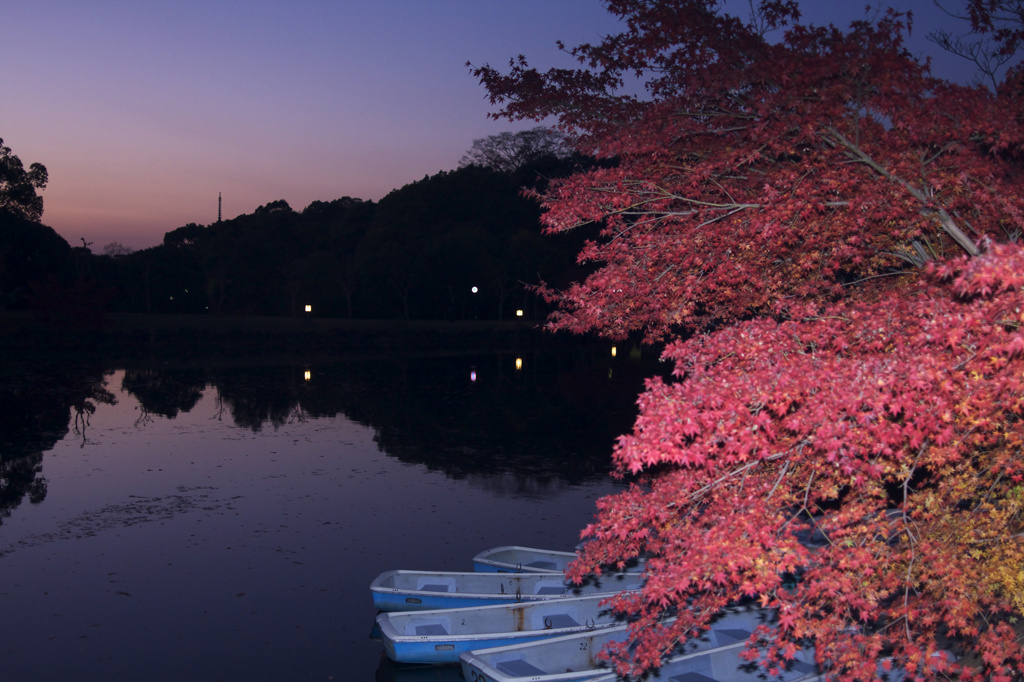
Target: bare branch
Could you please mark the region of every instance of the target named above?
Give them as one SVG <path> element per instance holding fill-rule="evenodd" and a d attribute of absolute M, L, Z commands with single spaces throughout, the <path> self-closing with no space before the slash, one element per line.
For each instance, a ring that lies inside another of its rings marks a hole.
<path fill-rule="evenodd" d="M 912 196 L 925 206 L 920 210 L 922 215 L 934 219 L 947 234 L 962 248 L 971 256 L 978 256 L 981 252 L 977 245 L 964 233 L 944 208 L 932 208 L 928 206 L 930 199 L 926 194 L 905 180 L 894 175 L 887 169 L 872 158 L 860 147 L 851 141 L 837 129 L 830 126 L 827 131 L 831 138 L 847 149 L 851 156 L 856 160 L 866 165 L 886 179 L 902 187 Z"/>

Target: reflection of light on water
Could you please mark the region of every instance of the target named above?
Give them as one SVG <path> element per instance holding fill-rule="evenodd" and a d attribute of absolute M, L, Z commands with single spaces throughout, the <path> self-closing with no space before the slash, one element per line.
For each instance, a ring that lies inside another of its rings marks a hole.
<path fill-rule="evenodd" d="M 97 402 L 86 443 L 68 435 L 44 455 L 51 496 L 41 505 L 22 504 L 5 520 L 0 544 L 5 582 L 21 588 L 0 590 L 0 612 L 17 614 L 23 641 L 44 643 L 27 648 L 28 656 L 5 656 L 5 679 L 64 679 L 74 674 L 68 657 L 42 655 L 45 646 L 77 641 L 86 622 L 100 633 L 143 627 L 151 641 L 179 641 L 181 655 L 174 657 L 167 678 L 182 679 L 203 666 L 225 668 L 246 661 L 238 676 L 259 678 L 261 670 L 291 671 L 295 664 L 288 651 L 308 645 L 307 667 L 335 674 L 334 679 L 373 680 L 382 649 L 358 636 L 351 645 L 338 644 L 334 611 L 353 614 L 353 627 L 370 629 L 364 580 L 339 586 L 332 558 L 343 552 L 362 555 L 366 575 L 409 564 L 410 538 L 423 538 L 425 528 L 443 529 L 452 542 L 419 542 L 414 548 L 418 563 L 427 567 L 460 567 L 480 549 L 526 539 L 544 547 L 571 548 L 593 515 L 596 499 L 622 489 L 604 476 L 582 485 L 563 478 L 557 454 L 538 459 L 535 451 L 496 439 L 478 440 L 457 421 L 441 422 L 453 440 L 431 438 L 406 426 L 419 418 L 394 416 L 408 405 L 386 402 L 410 389 L 429 391 L 424 403 L 460 406 L 436 394 L 437 383 L 383 383 L 384 370 L 347 375 L 382 412 L 362 412 L 365 420 L 400 426 L 393 454 L 377 446 L 378 430 L 342 416 L 344 393 L 330 404 L 317 403 L 304 421 L 285 416 L 275 400 L 292 404 L 309 391 L 294 390 L 294 367 L 290 361 L 268 373 L 259 368 L 219 376 L 169 374 L 171 389 L 188 381 L 203 397 L 171 418 L 154 413 L 150 420 L 133 428 L 140 409 L 136 395 L 122 388 L 125 373 L 119 370 L 106 381 L 118 403 Z M 152 670 L 149 656 L 124 656 L 116 637 L 91 637 L 84 661 L 122 660 L 125 679 L 144 679 Z M 247 635 L 219 640 L 215 657 L 205 659 L 210 628 L 196 626 L 197 620 Z M 271 605 L 284 603 L 302 618 L 302 633 L 276 609 L 248 606 L 257 595 Z M 446 468 L 454 450 L 470 453 L 466 474 Z M 349 365 L 318 365 L 318 376 L 330 385 Z M 244 427 L 236 427 L 230 410 L 250 406 Z M 451 369 L 464 372 L 466 359 L 443 364 L 446 388 Z M 110 609 L 114 597 L 126 606 L 144 599 L 145 607 Z M 39 596 L 45 593 L 63 614 L 59 619 Z M 322 609 L 326 589 L 337 609 Z M 531 354 L 531 371 L 543 366 L 542 358 Z M 159 610 L 165 617 L 146 620 L 147 609 Z M 452 387 L 479 400 L 480 390 Z M 503 366 L 509 356 L 496 356 L 491 366 Z M 287 646 L 266 648 L 264 641 L 285 642 Z M 264 427 L 257 431 L 249 425 L 261 417 Z M 393 498 L 382 504 L 382 488 Z"/>
<path fill-rule="evenodd" d="M 531 473 L 505 471 L 491 474 L 477 473 L 467 473 L 465 480 L 475 488 L 483 491 L 487 497 L 517 498 L 524 500 L 536 500 L 549 499 L 573 489 L 577 494 L 590 495 L 593 499 L 621 490 L 622 486 L 611 481 L 577 486 L 556 477 L 541 477 Z M 584 507 L 584 513 L 581 518 L 583 525 L 587 522 L 590 510 Z M 500 511 L 495 522 L 500 523 L 503 519 Z M 507 499 L 502 502 L 507 504 Z"/>
<path fill-rule="evenodd" d="M 516 370 L 521 370 L 523 365 L 523 361 L 521 357 L 517 357 L 515 361 L 515 366 Z"/>

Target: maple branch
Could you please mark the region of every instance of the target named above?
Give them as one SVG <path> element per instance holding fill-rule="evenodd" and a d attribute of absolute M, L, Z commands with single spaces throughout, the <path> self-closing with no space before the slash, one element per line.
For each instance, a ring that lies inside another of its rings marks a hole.
<path fill-rule="evenodd" d="M 909 607 L 910 586 L 911 582 L 913 567 L 916 560 L 916 552 L 915 547 L 912 543 L 911 548 L 911 559 L 907 568 L 904 589 L 904 629 L 908 641 L 912 640 L 912 636 L 909 627 L 909 620 L 905 615 Z"/>
<path fill-rule="evenodd" d="M 886 273 L 881 273 L 865 277 L 849 282 L 844 283 L 843 286 L 851 286 L 870 280 L 878 278 L 911 275 L 916 274 L 912 271 L 907 271 L 903 270 L 901 271 Z"/>
<path fill-rule="evenodd" d="M 1001 471 L 996 477 L 996 478 L 989 487 L 983 499 L 979 500 L 974 506 L 973 511 L 977 511 L 982 504 L 982 502 L 990 498 L 993 491 L 1003 478 L 1003 474 Z"/>
<path fill-rule="evenodd" d="M 810 511 L 807 507 L 809 501 L 810 493 L 813 482 L 815 478 L 815 472 L 812 471 L 808 479 L 805 489 L 804 493 L 803 509 L 808 511 L 810 515 Z"/>
<path fill-rule="evenodd" d="M 931 164 L 943 154 L 951 148 L 955 146 L 955 143 L 951 142 L 943 146 L 931 156 L 927 158 L 923 158 L 921 161 L 921 165 L 924 166 Z"/>
<path fill-rule="evenodd" d="M 933 248 L 925 239 L 928 246 L 932 253 L 928 254 L 918 240 L 912 240 L 910 249 L 902 244 L 897 251 L 885 253 L 903 260 L 910 263 L 918 268 L 922 268 L 930 260 L 936 259 L 936 255 Z M 913 253 L 909 253 L 912 249 Z"/>
<path fill-rule="evenodd" d="M 663 277 L 670 272 L 678 269 L 676 265 L 670 265 L 664 269 L 661 273 L 654 277 L 653 281 L 656 282 L 660 281 L 662 277 Z"/>
<path fill-rule="evenodd" d="M 753 121 L 757 119 L 757 115 L 746 113 L 724 111 L 720 109 L 714 110 L 705 110 L 697 112 L 691 111 L 675 111 L 672 116 L 683 118 L 697 118 L 722 117 L 726 117 Z"/>
<path fill-rule="evenodd" d="M 773 486 L 766 496 L 765 499 L 766 501 L 770 499 L 775 491 L 781 483 L 788 471 L 790 465 L 790 461 L 786 461 L 779 474 Z"/>
<path fill-rule="evenodd" d="M 952 371 L 957 371 L 961 369 L 965 366 L 977 356 L 977 353 L 975 352 L 961 362 L 956 365 L 952 368 Z M 970 433 L 970 431 L 967 432 Z"/>
<path fill-rule="evenodd" d="M 738 203 L 734 202 L 726 203 L 720 203 L 700 200 L 688 197 L 671 194 L 669 196 L 683 202 L 692 204 L 707 208 L 727 210 L 731 212 L 748 209 L 757 209 L 762 208 L 762 204 L 758 203 Z M 666 212 L 666 215 L 671 215 L 671 213 Z"/>
<path fill-rule="evenodd" d="M 995 543 L 1003 543 L 1012 540 L 1024 538 L 1024 532 L 1020 533 L 1017 533 L 1002 537 L 998 537 L 985 539 L 975 540 L 965 543 L 971 546 L 977 546 Z"/>
<path fill-rule="evenodd" d="M 716 479 L 689 494 L 689 501 L 694 502 L 716 486 L 723 482 L 741 474 L 745 477 L 749 472 L 749 470 L 765 462 L 783 457 L 786 453 L 778 453 L 768 456 L 762 459 L 751 462 L 737 469 L 733 469 Z"/>
<path fill-rule="evenodd" d="M 902 187 L 912 196 L 923 204 L 928 205 L 929 199 L 925 193 L 913 186 L 908 182 L 894 175 L 881 165 L 834 127 L 830 126 L 825 130 L 837 141 L 850 152 L 852 156 L 872 169 L 884 178 Z M 940 207 L 922 209 L 922 215 L 936 219 L 943 230 L 960 246 L 970 255 L 975 257 L 982 253 L 977 245 L 963 232 L 945 209 Z"/>
<path fill-rule="evenodd" d="M 906 519 L 905 504 L 910 495 L 909 482 L 916 471 L 919 460 L 924 453 L 929 444 L 928 439 L 925 439 L 915 458 L 913 463 L 903 481 L 902 485 L 904 497 L 904 510 L 903 514 L 904 522 Z"/>

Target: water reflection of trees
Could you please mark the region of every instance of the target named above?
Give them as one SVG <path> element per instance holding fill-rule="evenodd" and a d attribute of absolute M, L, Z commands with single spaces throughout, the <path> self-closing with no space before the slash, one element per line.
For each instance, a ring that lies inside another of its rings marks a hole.
<path fill-rule="evenodd" d="M 382 451 L 405 462 L 422 464 L 455 478 L 472 477 L 474 481 L 524 495 L 560 483 L 574 483 L 607 475 L 614 438 L 630 429 L 635 415 L 634 401 L 644 378 L 659 370 L 655 360 L 610 356 L 606 347 L 535 351 L 520 357 L 523 369 L 516 369 L 516 355 L 508 353 L 450 357 L 399 357 L 391 359 L 322 363 L 315 365 L 214 366 L 204 373 L 183 374 L 164 369 L 128 370 L 124 385 L 151 412 L 173 417 L 176 409 L 190 410 L 204 386 L 215 387 L 219 406 L 240 427 L 256 431 L 306 419 L 344 415 L 375 430 L 375 440 Z"/>
<path fill-rule="evenodd" d="M 422 464 L 456 478 L 470 477 L 482 484 L 524 494 L 553 484 L 578 482 L 607 475 L 613 439 L 631 428 L 635 412 L 634 402 L 644 378 L 659 370 L 654 358 L 611 357 L 606 347 L 581 347 L 572 349 L 534 351 L 520 357 L 522 369 L 516 369 L 517 356 L 511 353 L 448 357 L 414 357 L 322 363 L 313 365 L 213 366 L 203 373 L 184 374 L 171 369 L 128 370 L 124 385 L 152 412 L 174 417 L 174 408 L 190 410 L 204 386 L 215 387 L 219 408 L 239 427 L 257 431 L 295 421 L 344 415 L 375 430 L 375 440 L 382 451 L 405 462 Z"/>
<path fill-rule="evenodd" d="M 185 366 L 148 365 L 127 368 L 120 387 L 139 401 L 140 416 L 136 424 L 142 428 L 156 416 L 171 419 L 194 409 L 208 388 L 215 388 L 218 407 L 239 427 L 256 431 L 298 421 L 342 415 L 373 429 L 380 450 L 404 462 L 419 464 L 497 491 L 524 495 L 545 494 L 562 486 L 606 476 L 615 437 L 630 430 L 635 413 L 634 402 L 645 378 L 658 370 L 656 362 L 609 356 L 606 348 L 582 348 L 536 351 L 520 356 L 521 369 L 516 369 L 516 355 L 508 353 L 450 357 L 399 357 L 383 360 L 339 361 L 308 366 L 294 363 L 236 366 L 198 362 Z M 18 371 L 0 370 L 0 515 L 6 515 L 25 498 L 37 503 L 46 496 L 46 481 L 42 474 L 42 454 L 71 433 L 85 441 L 90 417 L 99 404 L 115 402 L 98 367 L 72 366 L 42 368 L 22 363 Z"/>
<path fill-rule="evenodd" d="M 137 399 L 141 413 L 140 421 L 145 421 L 153 415 L 157 415 L 172 419 L 180 412 L 189 412 L 199 401 L 207 385 L 206 372 L 200 368 L 191 367 L 187 368 L 164 368 L 159 370 L 151 368 L 138 368 L 126 369 L 122 382 L 122 389 L 130 393 Z"/>
<path fill-rule="evenodd" d="M 112 404 L 117 401 L 105 387 L 105 374 L 97 365 L 33 363 L 9 359 L 0 372 L 0 523 L 27 497 L 31 504 L 42 502 L 47 494 L 47 482 L 43 474 L 43 454 L 72 432 L 84 441 L 87 437 L 90 416 L 95 412 L 97 404 Z"/>
<path fill-rule="evenodd" d="M 348 417 L 373 427 L 381 450 L 405 462 L 425 464 L 456 478 L 472 476 L 476 480 L 487 480 L 505 490 L 525 492 L 556 479 L 571 483 L 605 476 L 609 469 L 611 448 L 615 438 L 630 429 L 635 415 L 634 402 L 645 377 L 658 370 L 654 363 L 609 358 L 579 350 L 556 353 L 535 353 L 523 358 L 523 370 L 515 370 L 516 355 L 494 355 L 469 358 L 400 361 L 334 368 L 346 374 L 335 379 L 350 395 L 343 410 Z M 470 381 L 470 370 L 476 370 L 477 381 Z"/>
<path fill-rule="evenodd" d="M 302 418 L 306 408 L 302 407 L 303 377 L 301 369 L 293 365 L 272 365 L 253 367 L 217 367 L 209 372 L 209 383 L 217 388 L 219 402 L 228 412 L 236 425 L 257 432 L 267 425 L 277 428 L 297 418 Z M 337 409 L 321 416 L 333 416 L 338 413 Z"/>

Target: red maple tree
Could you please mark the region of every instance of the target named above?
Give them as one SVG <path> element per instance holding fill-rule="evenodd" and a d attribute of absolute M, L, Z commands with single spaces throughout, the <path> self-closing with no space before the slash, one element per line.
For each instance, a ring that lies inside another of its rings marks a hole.
<path fill-rule="evenodd" d="M 1020 87 L 967 87 L 935 78 L 902 44 L 911 17 L 891 10 L 843 29 L 802 25 L 794 1 L 763 0 L 748 20 L 726 14 L 714 0 L 606 0 L 606 7 L 625 23 L 622 33 L 569 50 L 581 67 L 539 72 L 519 56 L 505 72 L 485 65 L 474 69 L 503 118 L 556 119 L 580 150 L 606 163 L 551 184 L 540 199 L 548 232 L 599 224 L 601 237 L 588 243 L 578 258 L 595 264 L 593 275 L 566 290 L 544 292 L 561 304 L 551 328 L 619 337 L 636 332 L 666 344 L 663 358 L 675 364 L 673 380 L 649 379 L 634 431 L 620 439 L 613 455 L 619 473 L 637 478 L 624 493 L 601 500 L 574 577 L 646 555 L 648 580 L 641 594 L 618 598 L 617 607 L 636 616 L 634 647 L 611 652 L 623 672 L 649 668 L 677 641 L 699 633 L 726 604 L 748 597 L 778 611 L 778 626 L 755 633 L 749 653 L 772 671 L 810 642 L 824 671 L 845 679 L 872 679 L 891 666 L 926 679 L 955 674 L 1007 679 L 1024 674 L 1024 646 L 1014 625 L 1024 612 L 1024 250 L 1024 121 Z M 669 627 L 658 623 L 667 611 L 679 616 Z M 951 648 L 961 661 L 935 654 Z"/>

